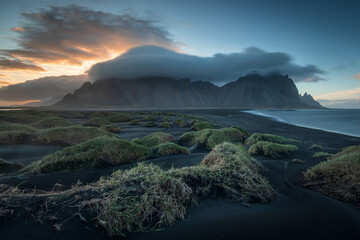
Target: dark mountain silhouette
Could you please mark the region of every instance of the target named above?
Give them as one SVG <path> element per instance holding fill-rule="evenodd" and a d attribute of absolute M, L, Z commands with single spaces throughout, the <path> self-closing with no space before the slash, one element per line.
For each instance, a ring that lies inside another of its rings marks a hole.
<path fill-rule="evenodd" d="M 84 84 L 72 94 L 68 94 L 59 102 L 54 106 L 65 107 L 100 107 L 143 108 L 180 108 L 203 107 L 228 107 L 251 108 L 318 108 L 322 105 L 308 104 L 302 100 L 295 85 L 291 79 L 287 76 L 276 74 L 268 76 L 262 76 L 255 74 L 242 77 L 235 81 L 228 83 L 221 87 L 216 86 L 209 82 L 205 81 L 201 81 L 191 82 L 190 79 L 175 80 L 171 78 L 163 77 L 153 77 L 141 78 L 133 80 L 107 79 L 96 81 L 92 84 L 88 82 Z"/>
<path fill-rule="evenodd" d="M 317 108 L 322 108 L 322 107 L 319 102 L 318 102 L 315 100 L 314 99 L 309 93 L 308 95 L 306 91 L 304 94 L 305 95 L 301 95 L 300 93 L 299 97 L 303 102 L 310 106 Z"/>

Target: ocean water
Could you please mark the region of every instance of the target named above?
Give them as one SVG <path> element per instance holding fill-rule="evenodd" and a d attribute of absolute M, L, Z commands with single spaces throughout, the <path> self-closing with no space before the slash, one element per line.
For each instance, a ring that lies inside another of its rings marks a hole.
<path fill-rule="evenodd" d="M 272 110 L 269 109 L 265 110 L 258 110 L 244 111 L 246 112 L 267 117 L 272 118 L 278 121 L 285 122 L 289 124 L 328 131 L 354 136 L 360 137 L 360 109 L 315 109 L 307 110 L 303 109 L 299 110 Z"/>

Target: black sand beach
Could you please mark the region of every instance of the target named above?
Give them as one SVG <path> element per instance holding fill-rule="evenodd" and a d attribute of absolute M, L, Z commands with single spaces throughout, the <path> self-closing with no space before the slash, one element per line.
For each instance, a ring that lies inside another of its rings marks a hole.
<path fill-rule="evenodd" d="M 219 124 L 223 127 L 239 125 L 251 132 L 269 133 L 299 140 L 298 151 L 280 160 L 257 156 L 255 157 L 267 168 L 266 177 L 278 193 L 277 198 L 268 205 L 253 204 L 247 207 L 240 203 L 226 199 L 214 199 L 200 201 L 198 205 L 193 204 L 188 211 L 186 219 L 154 232 L 129 234 L 125 239 L 357 239 L 360 235 L 360 209 L 345 203 L 330 198 L 302 187 L 302 171 L 320 162 L 311 158 L 315 151 L 309 148 L 314 144 L 321 144 L 326 152 L 336 153 L 343 147 L 360 144 L 360 138 L 300 127 L 278 122 L 265 117 L 257 116 L 235 110 L 186 110 L 177 112 L 200 115 Z M 35 223 L 30 217 L 26 222 L 22 219 L 12 220 L 3 217 L 0 221 L 0 232 L 1 239 L 107 239 L 106 233 L 100 228 L 89 228 L 77 218 L 72 218 L 64 224 L 64 230 L 58 234 L 51 225 Z M 97 181 L 100 176 L 110 174 L 116 169 L 130 167 L 131 165 L 69 173 L 60 173 L 31 177 L 27 179 L 11 178 L 0 178 L 0 183 L 15 185 L 27 180 L 21 187 L 31 188 L 48 189 L 60 180 L 66 189 L 79 180 L 83 182 Z M 147 161 L 156 163 L 165 168 L 193 165 L 200 162 L 205 154 L 200 152 L 184 156 L 176 155 Z M 138 132 L 133 136 L 127 132 L 124 137 L 128 139 L 148 134 L 143 132 Z M 290 162 L 294 158 L 304 160 L 304 164 Z"/>

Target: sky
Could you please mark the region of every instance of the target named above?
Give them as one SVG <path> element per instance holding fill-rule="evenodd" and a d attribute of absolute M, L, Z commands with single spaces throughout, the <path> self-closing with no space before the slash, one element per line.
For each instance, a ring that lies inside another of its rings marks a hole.
<path fill-rule="evenodd" d="M 9 98 L 11 91 L 23 85 L 15 85 L 25 81 L 49 76 L 78 75 L 88 71 L 95 73 L 91 65 L 112 59 L 128 52 L 132 48 L 144 45 L 154 45 L 174 51 L 171 58 L 190 67 L 189 62 L 196 61 L 194 65 L 205 70 L 217 65 L 220 71 L 204 74 L 194 71 L 189 72 L 192 76 L 213 82 L 219 85 L 251 70 L 264 71 L 274 69 L 290 75 L 295 81 L 300 93 L 308 92 L 326 106 L 360 108 L 360 33 L 359 29 L 360 17 L 360 1 L 326 1 L 254 0 L 224 1 L 205 0 L 192 1 L 152 0 L 89 0 L 77 1 L 75 6 L 72 1 L 16 0 L 0 0 L 0 105 L 36 100 L 37 96 L 27 94 L 28 98 Z M 67 79 L 64 84 L 63 92 L 72 86 Z M 229 67 L 229 61 L 239 63 Z M 157 49 L 151 56 L 158 55 Z M 82 78 L 78 84 L 88 79 Z"/>

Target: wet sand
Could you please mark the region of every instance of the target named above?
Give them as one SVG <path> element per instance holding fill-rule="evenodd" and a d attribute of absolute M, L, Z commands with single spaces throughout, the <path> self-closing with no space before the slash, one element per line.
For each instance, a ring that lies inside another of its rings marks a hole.
<path fill-rule="evenodd" d="M 334 153 L 347 146 L 360 144 L 360 138 L 299 127 L 275 121 L 267 118 L 233 110 L 191 110 L 181 112 L 199 115 L 225 126 L 239 125 L 253 132 L 271 133 L 299 140 L 299 151 L 280 160 L 263 157 L 256 157 L 264 166 L 267 170 L 265 174 L 269 180 L 270 184 L 278 191 L 278 197 L 268 205 L 254 204 L 248 206 L 226 199 L 213 199 L 200 201 L 197 207 L 194 203 L 189 209 L 186 219 L 178 222 L 171 226 L 164 227 L 162 231 L 129 234 L 125 239 L 357 239 L 360 235 L 360 209 L 303 188 L 302 183 L 302 172 L 309 167 L 319 162 L 310 157 L 316 152 L 309 147 L 313 144 L 319 144 L 324 147 L 323 151 Z M 32 221 L 0 219 L 0 225 L 1 239 L 108 239 L 102 228 L 85 228 L 86 224 L 75 218 L 64 223 L 64 230 L 58 234 L 51 225 L 41 225 Z M 67 178 L 73 181 L 78 177 L 87 180 L 96 179 L 99 175 L 109 174 L 115 169 L 101 169 L 81 172 L 38 176 L 39 180 L 35 180 L 26 187 L 36 184 L 40 186 L 42 182 L 48 182 L 48 188 L 56 178 Z M 204 153 L 193 153 L 186 157 L 178 155 L 152 161 L 166 168 L 171 166 L 180 167 L 196 164 L 201 161 Z M 297 164 L 290 161 L 295 158 L 305 160 L 306 164 Z"/>

